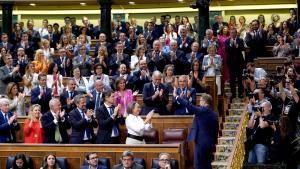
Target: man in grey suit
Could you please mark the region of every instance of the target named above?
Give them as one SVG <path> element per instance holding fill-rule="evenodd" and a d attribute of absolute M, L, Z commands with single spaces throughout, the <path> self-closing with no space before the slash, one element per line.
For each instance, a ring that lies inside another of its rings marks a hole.
<path fill-rule="evenodd" d="M 18 64 L 16 67 L 13 67 L 13 59 L 11 55 L 10 54 L 6 54 L 5 59 L 5 65 L 1 67 L 0 68 L 0 94 L 4 94 L 6 89 L 7 84 L 11 82 L 13 82 L 17 83 L 23 80 L 22 79 L 22 78 L 19 71 L 20 68 Z"/>
<path fill-rule="evenodd" d="M 114 164 L 113 169 L 144 169 L 144 167 L 142 165 L 138 164 L 135 162 L 134 161 L 134 157 L 133 152 L 129 151 L 130 150 L 125 150 L 122 155 L 121 161 L 122 159 L 122 164 L 115 165 Z"/>

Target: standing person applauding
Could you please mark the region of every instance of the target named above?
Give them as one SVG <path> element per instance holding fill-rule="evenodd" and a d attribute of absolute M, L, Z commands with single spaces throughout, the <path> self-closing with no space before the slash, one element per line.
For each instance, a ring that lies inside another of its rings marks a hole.
<path fill-rule="evenodd" d="M 37 104 L 35 104 L 30 107 L 29 118 L 25 120 L 24 131 L 24 143 L 43 143 L 44 132 L 43 129 L 41 121 L 42 114 L 41 113 L 41 106 Z"/>
<path fill-rule="evenodd" d="M 137 102 L 133 102 L 128 105 L 127 110 L 128 115 L 125 122 L 128 133 L 126 141 L 126 144 L 145 144 L 145 139 L 144 141 L 143 135 L 145 130 L 149 130 L 152 127 L 150 122 L 153 116 L 154 112 L 154 110 L 148 113 L 145 120 L 142 119 L 139 115 L 141 111 L 141 107 Z"/>

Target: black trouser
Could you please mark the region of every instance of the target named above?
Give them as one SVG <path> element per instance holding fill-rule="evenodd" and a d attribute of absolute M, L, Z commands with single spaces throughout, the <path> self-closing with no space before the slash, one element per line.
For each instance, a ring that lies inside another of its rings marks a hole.
<path fill-rule="evenodd" d="M 238 85 L 238 93 L 240 97 L 241 95 L 242 97 L 243 93 L 244 88 L 243 90 L 242 77 L 242 70 L 244 70 L 237 65 L 233 66 L 231 66 L 229 67 L 230 81 L 230 86 L 233 99 L 235 96 L 236 98 L 236 85 Z M 237 67 L 239 68 L 234 68 Z"/>

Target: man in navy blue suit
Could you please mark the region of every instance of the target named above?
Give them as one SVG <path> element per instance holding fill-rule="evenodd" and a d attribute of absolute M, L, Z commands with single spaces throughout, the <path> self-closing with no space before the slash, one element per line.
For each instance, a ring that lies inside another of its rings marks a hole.
<path fill-rule="evenodd" d="M 55 98 L 52 98 L 49 103 L 50 111 L 42 115 L 41 120 L 42 126 L 44 130 L 45 134 L 44 135 L 44 143 L 68 143 L 68 138 L 67 129 L 70 129 L 71 126 L 69 122 L 68 123 L 68 118 L 64 111 L 61 111 L 61 104 L 59 100 Z"/>
<path fill-rule="evenodd" d="M 1 98 L 0 101 L 0 143 L 11 143 L 16 142 L 16 137 L 15 132 L 21 128 L 17 122 L 17 115 L 9 111 L 9 100 L 6 98 Z"/>
<path fill-rule="evenodd" d="M 38 77 L 39 85 L 33 89 L 32 88 L 31 95 L 31 104 L 38 104 L 41 106 L 41 110 L 42 114 L 47 113 L 45 112 L 49 111 L 49 101 L 51 100 L 52 96 L 52 90 L 46 86 L 47 80 L 47 75 L 45 74 L 39 74 Z"/>
<path fill-rule="evenodd" d="M 203 95 L 200 100 L 200 107 L 195 106 L 186 100 L 177 95 L 174 91 L 173 95 L 180 104 L 184 106 L 191 112 L 195 115 L 190 133 L 189 132 L 188 141 L 194 141 L 195 145 L 194 160 L 194 169 L 211 169 L 212 154 L 214 149 L 215 144 L 217 140 L 218 130 L 218 118 L 215 112 L 213 112 L 211 108 L 212 98 L 210 95 L 206 94 Z"/>
<path fill-rule="evenodd" d="M 103 93 L 104 103 L 100 108 L 96 110 L 96 117 L 99 123 L 99 127 L 97 135 L 96 143 L 99 144 L 120 144 L 120 135 L 119 124 L 124 125 L 125 121 L 122 115 L 119 114 L 120 106 L 119 104 L 116 108 L 113 104 L 114 104 L 114 93 L 113 91 L 109 89 Z"/>
<path fill-rule="evenodd" d="M 113 76 L 117 74 L 118 70 L 120 64 L 124 64 L 127 66 L 125 67 L 130 67 L 130 59 L 131 59 L 129 55 L 124 53 L 124 46 L 121 41 L 116 44 L 116 48 L 117 52 L 111 55 L 110 59 L 109 60 L 109 64 L 110 74 Z"/>
<path fill-rule="evenodd" d="M 77 107 L 69 113 L 69 120 L 72 126 L 72 133 L 70 137 L 70 143 L 73 144 L 90 144 L 95 142 L 95 137 L 94 130 L 92 130 L 98 126 L 98 124 L 93 115 L 94 111 L 94 110 L 86 108 L 86 97 L 80 94 L 74 97 L 74 101 Z"/>
<path fill-rule="evenodd" d="M 58 66 L 60 74 L 65 77 L 67 76 L 69 77 L 71 72 L 72 66 L 72 61 L 71 59 L 67 57 L 66 49 L 65 48 L 62 48 L 58 49 L 58 51 L 59 57 L 58 57 L 54 59 L 54 64 L 55 62 Z"/>
<path fill-rule="evenodd" d="M 186 75 L 181 75 L 178 80 L 179 84 L 178 88 L 176 90 L 176 94 L 182 96 L 180 97 L 186 100 L 191 103 L 191 104 L 196 105 L 196 90 L 193 88 L 189 88 L 188 85 L 188 76 Z M 174 115 L 190 115 L 194 112 L 191 112 L 184 106 L 180 104 L 176 101 L 176 98 L 173 98 L 173 104 L 175 111 Z"/>
<path fill-rule="evenodd" d="M 76 86 L 76 82 L 75 79 L 72 78 L 68 80 L 68 84 L 67 88 L 63 90 L 63 92 L 60 96 L 60 101 L 62 105 L 62 109 L 64 109 L 67 115 L 68 114 L 73 110 L 76 106 L 74 102 L 74 97 L 79 94 L 79 92 L 75 90 Z"/>
<path fill-rule="evenodd" d="M 167 103 L 168 105 L 169 92 L 168 88 L 163 84 L 161 82 L 162 76 L 161 72 L 157 71 L 154 71 L 152 77 L 152 82 L 145 84 L 143 90 L 143 99 L 144 105 L 142 109 L 142 114 L 145 115 L 149 113 L 150 111 L 154 109 L 155 111 L 156 112 L 162 115 L 166 115 L 169 114 L 169 113 L 166 108 Z"/>

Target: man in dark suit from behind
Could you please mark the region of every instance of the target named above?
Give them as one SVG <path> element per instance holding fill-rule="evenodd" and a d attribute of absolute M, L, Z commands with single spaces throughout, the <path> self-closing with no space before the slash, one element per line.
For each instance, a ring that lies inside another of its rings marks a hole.
<path fill-rule="evenodd" d="M 9 42 L 9 38 L 7 34 L 8 33 L 2 33 L 1 36 L 0 49 L 5 48 L 7 52 L 8 51 L 13 52 L 14 48 L 13 49 L 14 45 Z"/>
<path fill-rule="evenodd" d="M 74 102 L 74 97 L 80 93 L 75 90 L 76 86 L 76 82 L 75 79 L 72 78 L 68 80 L 68 84 L 66 89 L 64 89 L 62 94 L 60 96 L 60 100 L 62 105 L 62 109 L 64 109 L 67 115 L 68 114 L 73 110 L 76 106 Z"/>
<path fill-rule="evenodd" d="M 71 126 L 68 120 L 68 118 L 64 111 L 61 111 L 61 104 L 59 100 L 55 98 L 52 98 L 49 103 L 50 111 L 42 115 L 41 120 L 42 126 L 44 130 L 44 143 L 68 143 L 69 138 L 68 137 L 67 129 L 70 129 Z"/>
<path fill-rule="evenodd" d="M 127 150 L 122 153 L 122 159 L 121 157 L 122 163 L 123 164 L 118 164 L 113 166 L 113 169 L 144 169 L 144 167 L 142 165 L 138 164 L 135 162 L 134 161 L 134 156 L 133 152 L 132 152 L 128 150 Z"/>
<path fill-rule="evenodd" d="M 42 114 L 47 113 L 45 112 L 49 111 L 49 103 L 52 97 L 52 90 L 46 86 L 47 80 L 47 75 L 45 74 L 39 74 L 38 77 L 39 85 L 36 87 L 32 89 L 31 94 L 31 104 L 38 104 L 41 106 L 41 110 Z"/>
<path fill-rule="evenodd" d="M 149 113 L 150 111 L 154 109 L 154 111 L 162 115 L 166 115 L 169 114 L 169 113 L 166 108 L 167 103 L 168 105 L 169 92 L 168 88 L 163 84 L 161 83 L 162 77 L 162 76 L 161 72 L 157 71 L 154 71 L 152 75 L 152 82 L 150 82 L 144 85 L 143 92 L 143 99 L 144 105 L 142 109 L 142 114 L 145 115 Z"/>
<path fill-rule="evenodd" d="M 0 98 L 0 143 L 12 143 L 16 142 L 16 137 L 15 132 L 21 129 L 17 121 L 17 115 L 9 111 L 9 100 L 6 98 Z"/>
<path fill-rule="evenodd" d="M 4 94 L 5 91 L 8 83 L 13 82 L 17 83 L 22 81 L 22 78 L 19 71 L 20 71 L 20 66 L 13 67 L 13 59 L 11 55 L 10 54 L 6 54 L 5 59 L 5 65 L 1 67 L 0 68 L 0 94 Z"/>
<path fill-rule="evenodd" d="M 232 29 L 231 31 L 230 29 L 230 38 L 228 38 L 225 42 L 225 49 L 227 53 L 228 58 L 227 63 L 223 63 L 228 65 L 230 77 L 230 86 L 232 95 L 232 99 L 236 97 L 236 78 L 237 80 L 239 97 L 243 97 L 243 90 L 244 92 L 242 81 L 242 77 L 243 69 L 245 65 L 243 56 L 242 51 L 244 51 L 244 42 L 241 38 L 237 37 L 237 31 L 236 29 Z"/>
<path fill-rule="evenodd" d="M 80 168 L 83 169 L 108 169 L 107 167 L 99 164 L 98 161 L 98 157 L 97 153 L 93 152 L 86 155 L 86 160 L 88 164 L 89 165 L 84 165 Z"/>
<path fill-rule="evenodd" d="M 96 117 L 99 124 L 99 127 L 97 135 L 96 143 L 99 144 L 120 144 L 120 133 L 119 124 L 124 125 L 125 121 L 123 117 L 119 112 L 120 112 L 120 105 L 114 106 L 114 92 L 110 89 L 103 93 L 104 103 L 100 108 L 96 110 Z"/>
<path fill-rule="evenodd" d="M 174 91 L 173 95 L 180 104 L 184 106 L 191 112 L 195 115 L 190 133 L 189 132 L 188 141 L 194 141 L 195 145 L 194 158 L 194 169 L 211 169 L 212 154 L 217 140 L 218 134 L 218 118 L 216 113 L 211 109 L 212 98 L 209 94 L 205 94 L 201 97 L 200 102 L 200 107 L 195 106 L 190 103 L 186 100 L 177 95 Z"/>
<path fill-rule="evenodd" d="M 72 110 L 69 114 L 69 120 L 72 126 L 72 133 L 70 137 L 70 143 L 73 144 L 90 144 L 95 142 L 95 136 L 94 131 L 93 129 L 97 127 L 99 125 L 93 116 L 94 110 L 86 108 L 86 99 L 84 95 L 78 94 L 80 95 L 75 96 L 74 99 L 74 103 L 76 104 L 76 108 Z"/>

